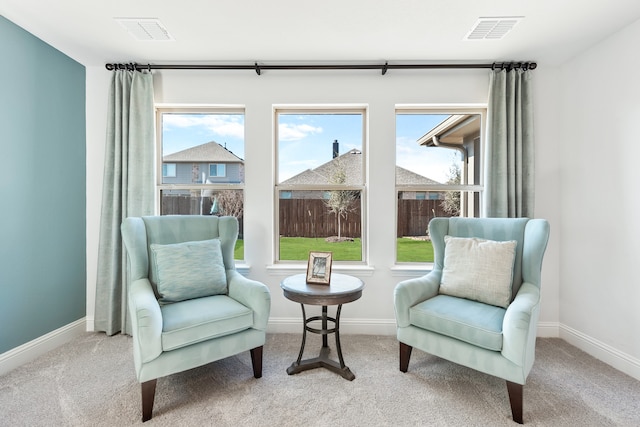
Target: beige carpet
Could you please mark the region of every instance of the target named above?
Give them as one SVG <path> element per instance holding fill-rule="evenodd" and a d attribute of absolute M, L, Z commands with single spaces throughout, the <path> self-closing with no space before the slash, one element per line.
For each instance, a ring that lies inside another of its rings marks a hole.
<path fill-rule="evenodd" d="M 350 382 L 325 369 L 317 369 L 290 376 L 284 371 L 297 356 L 301 336 L 293 334 L 269 335 L 265 348 L 263 378 L 253 379 L 249 352 L 159 380 L 153 418 L 146 426 L 491 426 L 513 426 L 504 381 L 453 364 L 414 349 L 408 373 L 398 371 L 397 341 L 392 336 L 343 335 L 342 342 L 345 361 L 357 377 Z M 141 424 L 140 389 L 134 375 L 130 337 L 123 336 L 107 337 L 103 334 L 90 333 L 0 378 L 0 426 L 124 426 Z M 538 339 L 536 362 L 524 390 L 524 423 L 531 426 L 640 426 L 640 382 L 598 361 L 559 339 Z M 305 358 L 315 356 L 320 345 L 320 336 L 310 335 Z"/>

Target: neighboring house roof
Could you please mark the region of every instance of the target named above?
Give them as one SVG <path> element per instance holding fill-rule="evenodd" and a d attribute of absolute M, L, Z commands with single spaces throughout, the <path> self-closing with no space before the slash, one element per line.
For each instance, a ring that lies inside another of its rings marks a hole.
<path fill-rule="evenodd" d="M 318 185 L 329 184 L 331 177 L 335 175 L 336 171 L 343 169 L 346 175 L 345 185 L 361 185 L 363 180 L 362 173 L 362 152 L 356 149 L 353 149 L 345 153 L 314 169 L 308 169 L 282 182 L 285 185 Z M 396 165 L 396 182 L 400 185 L 435 185 L 440 183 L 400 167 Z"/>
<path fill-rule="evenodd" d="M 396 185 L 406 186 L 407 185 L 437 185 L 441 183 L 429 178 L 423 176 L 398 166 L 396 166 Z"/>
<path fill-rule="evenodd" d="M 451 115 L 417 140 L 417 144 L 429 147 L 438 146 L 441 144 L 450 148 L 453 148 L 457 146 L 462 147 L 465 139 L 467 137 L 479 134 L 480 130 L 480 114 L 462 114 L 460 115 Z"/>
<path fill-rule="evenodd" d="M 206 162 L 243 163 L 243 160 L 221 145 L 214 141 L 200 145 L 168 155 L 163 157 L 163 162 L 192 162 L 190 163 Z"/>
<path fill-rule="evenodd" d="M 332 176 L 335 176 L 336 172 L 342 169 L 346 174 L 345 185 L 361 185 L 363 180 L 362 177 L 362 161 L 361 150 L 353 149 L 325 163 L 314 169 L 308 169 L 290 178 L 282 183 L 288 185 L 314 185 L 329 184 Z"/>

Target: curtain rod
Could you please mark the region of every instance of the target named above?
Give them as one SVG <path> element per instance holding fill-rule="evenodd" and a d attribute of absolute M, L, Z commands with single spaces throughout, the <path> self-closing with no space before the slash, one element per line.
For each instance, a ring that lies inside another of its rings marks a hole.
<path fill-rule="evenodd" d="M 395 69 L 501 69 L 511 70 L 515 69 L 532 70 L 538 67 L 536 62 L 501 62 L 468 64 L 442 63 L 418 64 L 390 64 L 386 62 L 383 64 L 321 64 L 317 65 L 291 64 L 270 65 L 255 63 L 251 65 L 214 65 L 198 64 L 172 65 L 152 64 L 122 63 L 109 63 L 105 65 L 107 70 L 127 70 L 131 71 L 158 70 L 254 70 L 259 76 L 263 70 L 373 70 L 379 69 L 384 76 L 388 70 Z"/>

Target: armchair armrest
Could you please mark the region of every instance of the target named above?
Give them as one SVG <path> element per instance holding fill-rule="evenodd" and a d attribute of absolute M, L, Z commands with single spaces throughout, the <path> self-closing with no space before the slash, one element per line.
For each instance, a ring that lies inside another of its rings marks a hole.
<path fill-rule="evenodd" d="M 507 308 L 503 321 L 503 344 L 502 355 L 515 364 L 524 368 L 527 373 L 533 364 L 537 324 L 539 313 L 540 291 L 538 287 L 528 282 L 523 282 L 514 300 Z"/>
<path fill-rule="evenodd" d="M 158 357 L 162 352 L 162 345 L 161 338 L 163 321 L 160 307 L 148 278 L 144 278 L 133 281 L 130 286 L 128 301 L 129 312 L 132 320 L 132 333 L 134 340 L 134 357 L 137 370 L 142 363 L 146 363 Z"/>
<path fill-rule="evenodd" d="M 269 290 L 267 286 L 260 282 L 253 280 L 247 278 L 235 270 L 227 270 L 228 292 L 229 297 L 234 299 L 253 310 L 254 314 L 254 328 L 260 330 L 266 330 L 270 309 L 271 299 Z"/>
<path fill-rule="evenodd" d="M 394 306 L 396 314 L 397 327 L 405 327 L 409 326 L 409 309 L 416 304 L 437 295 L 440 283 L 441 271 L 435 270 L 422 277 L 409 279 L 397 284 L 394 290 Z"/>

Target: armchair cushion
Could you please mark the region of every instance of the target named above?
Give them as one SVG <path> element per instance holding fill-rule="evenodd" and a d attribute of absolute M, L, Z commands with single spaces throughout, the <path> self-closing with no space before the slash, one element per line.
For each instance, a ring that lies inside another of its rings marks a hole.
<path fill-rule="evenodd" d="M 439 293 L 481 302 L 504 308 L 508 306 L 511 301 L 514 263 L 517 242 L 513 240 L 507 241 L 496 241 L 477 238 L 468 238 L 444 236 L 445 248 L 444 263 Z"/>
<path fill-rule="evenodd" d="M 163 324 L 162 331 L 162 351 L 169 351 L 214 338 L 232 334 L 251 328 L 253 324 L 253 310 L 225 295 L 216 295 L 207 297 L 189 300 L 161 306 Z"/>
<path fill-rule="evenodd" d="M 160 303 L 170 303 L 219 294 L 225 294 L 227 290 L 226 272 L 223 261 L 219 239 L 209 239 L 211 240 L 193 241 L 163 245 L 154 243 L 150 244 L 151 256 L 151 267 L 154 271 L 155 283 Z"/>
<path fill-rule="evenodd" d="M 410 324 L 415 326 L 457 339 L 488 350 L 501 351 L 503 342 L 502 329 L 506 309 L 467 299 L 454 297 L 446 295 L 438 295 L 409 308 Z"/>

